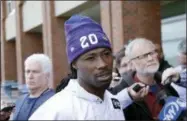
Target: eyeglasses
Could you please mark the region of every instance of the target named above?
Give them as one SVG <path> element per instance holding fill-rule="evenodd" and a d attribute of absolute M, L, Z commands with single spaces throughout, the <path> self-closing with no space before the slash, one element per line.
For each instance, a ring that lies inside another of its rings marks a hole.
<path fill-rule="evenodd" d="M 156 55 L 158 53 L 157 50 L 156 50 L 149 52 L 139 56 L 132 58 L 131 60 L 137 59 L 142 60 L 148 58 L 148 56 L 152 56 L 152 57 Z"/>

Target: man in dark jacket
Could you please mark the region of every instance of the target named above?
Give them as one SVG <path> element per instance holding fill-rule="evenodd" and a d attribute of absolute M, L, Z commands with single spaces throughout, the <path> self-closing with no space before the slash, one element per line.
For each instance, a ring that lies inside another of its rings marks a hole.
<path fill-rule="evenodd" d="M 155 44 L 148 40 L 143 38 L 138 38 L 134 40 L 127 46 L 126 50 L 126 54 L 130 60 L 135 69 L 135 71 L 124 75 L 120 75 L 125 79 L 121 82 L 122 83 L 111 90 L 113 93 L 117 93 L 123 89 L 131 85 L 136 82 L 140 82 L 150 86 L 150 89 L 148 94 L 144 100 L 140 101 L 135 101 L 134 103 L 124 110 L 125 116 L 127 120 L 150 120 L 157 119 L 157 117 L 162 107 L 162 105 L 157 102 L 157 97 L 160 91 L 164 88 L 166 91 L 166 93 L 171 95 L 178 96 L 177 92 L 169 85 L 164 86 L 164 87 L 160 84 L 160 80 L 157 80 L 160 78 L 154 78 L 157 71 L 158 71 L 159 67 L 159 63 L 158 54 L 156 50 Z"/>

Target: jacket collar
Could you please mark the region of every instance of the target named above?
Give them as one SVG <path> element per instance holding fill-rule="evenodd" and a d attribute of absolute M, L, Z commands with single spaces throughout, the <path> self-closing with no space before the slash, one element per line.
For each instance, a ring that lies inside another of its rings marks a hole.
<path fill-rule="evenodd" d="M 99 103 L 103 102 L 103 100 L 97 96 L 88 92 L 82 87 L 80 86 L 77 79 L 71 79 L 68 85 L 65 89 L 66 90 L 72 92 L 73 94 L 74 95 L 79 98 L 81 98 L 85 100 L 87 100 L 93 102 L 101 102 Z M 104 101 L 106 97 L 107 97 L 108 93 L 109 92 L 105 91 L 104 96 Z"/>

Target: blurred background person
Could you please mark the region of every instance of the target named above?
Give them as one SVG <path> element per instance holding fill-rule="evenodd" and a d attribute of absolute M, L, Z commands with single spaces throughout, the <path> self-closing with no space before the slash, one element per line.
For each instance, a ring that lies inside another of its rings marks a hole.
<path fill-rule="evenodd" d="M 110 87 L 115 87 L 119 85 L 119 83 L 120 85 L 122 80 L 123 82 L 123 78 L 121 78 L 125 75 L 126 75 L 134 70 L 134 67 L 133 69 L 132 65 L 129 60 L 125 55 L 125 51 L 126 45 L 123 45 L 125 46 L 118 51 L 120 52 L 117 52 L 114 56 L 114 64 L 113 75 L 113 79 L 111 83 Z M 113 92 L 118 92 L 117 90 L 113 90 Z"/>
<path fill-rule="evenodd" d="M 15 112 L 14 110 L 13 115 L 13 116 L 11 120 L 28 120 L 28 118 L 32 115 L 35 110 L 47 100 L 55 94 L 54 90 L 49 88 L 49 84 L 51 80 L 52 82 L 52 65 L 51 61 L 48 56 L 47 56 L 44 54 L 33 54 L 26 59 L 24 64 L 25 68 L 25 73 L 26 85 L 28 89 L 29 93 L 26 94 L 21 96 L 16 102 Z"/>
<path fill-rule="evenodd" d="M 187 65 L 187 55 L 186 48 L 187 50 L 186 45 L 186 40 L 184 40 L 180 42 L 178 46 L 178 57 L 177 55 L 178 62 L 178 66 L 174 68 L 178 71 L 179 72 L 180 72 L 185 69 L 186 69 Z"/>

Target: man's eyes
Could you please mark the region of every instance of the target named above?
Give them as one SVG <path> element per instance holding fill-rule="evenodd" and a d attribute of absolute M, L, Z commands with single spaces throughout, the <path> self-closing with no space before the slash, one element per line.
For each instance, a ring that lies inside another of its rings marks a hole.
<path fill-rule="evenodd" d="M 96 58 L 92 56 L 89 57 L 85 58 L 85 60 L 94 60 Z"/>
<path fill-rule="evenodd" d="M 127 64 L 123 64 L 122 67 L 127 67 Z"/>
<path fill-rule="evenodd" d="M 95 60 L 93 59 L 97 58 L 98 55 L 95 55 L 91 56 L 85 57 L 85 60 Z M 101 56 L 109 56 L 113 54 L 109 51 L 105 51 L 107 52 L 103 52 Z"/>
<path fill-rule="evenodd" d="M 39 71 L 31 71 L 29 70 L 24 73 L 32 73 L 30 72 L 35 73 L 39 73 Z"/>
<path fill-rule="evenodd" d="M 107 51 L 103 53 L 105 56 L 109 56 L 113 54 L 109 51 Z"/>
<path fill-rule="evenodd" d="M 142 59 L 148 57 L 148 55 L 151 55 L 155 52 L 149 52 L 151 53 L 147 53 L 143 55 L 137 57 L 140 59 Z"/>
<path fill-rule="evenodd" d="M 147 57 L 148 54 L 146 54 L 144 55 L 138 56 L 138 59 L 143 59 L 143 58 Z"/>

